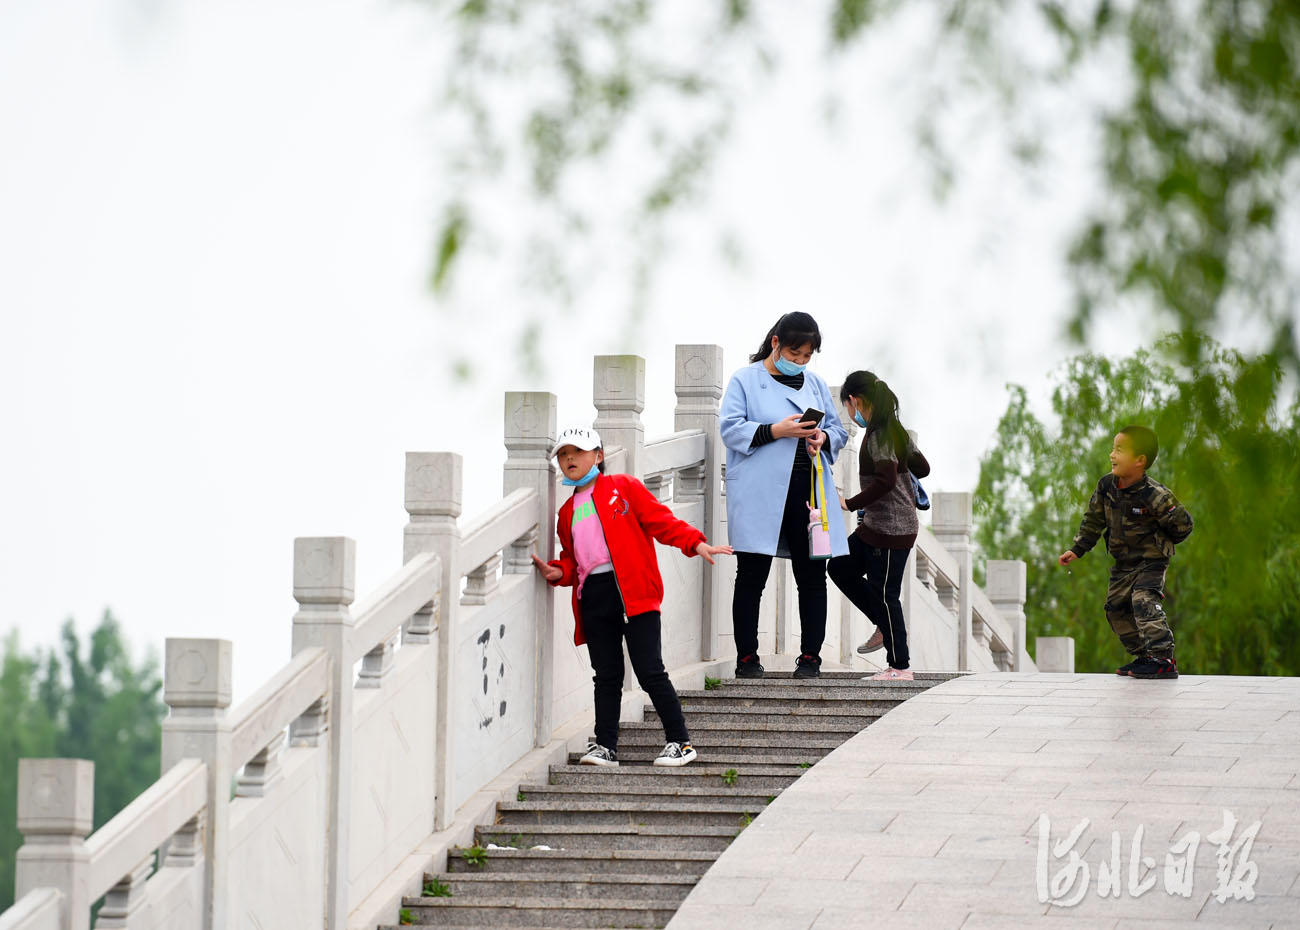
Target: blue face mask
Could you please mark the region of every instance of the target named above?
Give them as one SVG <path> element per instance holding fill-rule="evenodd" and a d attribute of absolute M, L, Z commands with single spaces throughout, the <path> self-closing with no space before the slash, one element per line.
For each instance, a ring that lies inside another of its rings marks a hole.
<path fill-rule="evenodd" d="M 600 473 L 598 464 L 592 466 L 591 470 L 583 477 L 578 479 L 573 479 L 566 477 L 562 477 L 562 484 L 571 487 L 577 487 L 585 485 L 596 478 Z"/>
<path fill-rule="evenodd" d="M 782 356 L 778 354 L 774 363 L 776 368 L 783 374 L 787 376 L 794 376 L 804 372 L 806 365 L 802 365 L 796 364 L 787 360 Z"/>
<path fill-rule="evenodd" d="M 854 415 L 854 419 L 857 424 L 864 429 L 868 427 L 868 423 L 863 418 L 861 412 L 855 410 Z"/>

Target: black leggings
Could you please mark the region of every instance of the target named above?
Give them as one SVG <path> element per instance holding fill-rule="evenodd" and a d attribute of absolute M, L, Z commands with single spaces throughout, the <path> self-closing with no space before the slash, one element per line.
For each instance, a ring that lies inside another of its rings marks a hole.
<path fill-rule="evenodd" d="M 639 684 L 649 697 L 663 725 L 667 741 L 686 743 L 690 741 L 679 698 L 663 665 L 660 638 L 661 614 L 655 610 L 624 619 L 624 607 L 613 573 L 600 573 L 586 577 L 581 597 L 583 628 L 594 673 L 595 737 L 597 743 L 611 750 L 617 750 L 624 672 L 623 639 L 627 641 L 629 657 Z"/>
<path fill-rule="evenodd" d="M 849 555 L 831 559 L 829 570 L 831 578 L 844 595 L 881 630 L 889 667 L 896 669 L 907 669 L 910 664 L 906 629 L 900 597 L 902 580 L 911 550 L 871 547 L 855 534 L 849 537 Z"/>
<path fill-rule="evenodd" d="M 809 498 L 809 477 L 807 471 L 793 470 L 787 494 L 781 528 L 789 552 L 798 592 L 798 604 L 801 628 L 800 649 L 803 654 L 818 656 L 825 639 L 827 599 L 825 576 L 827 559 L 810 559 L 808 554 Z M 758 652 L 758 623 L 761 600 L 773 556 L 748 552 L 736 552 L 737 571 L 732 607 L 734 636 L 738 657 L 742 658 Z M 832 523 L 839 517 L 837 513 L 832 515 Z"/>

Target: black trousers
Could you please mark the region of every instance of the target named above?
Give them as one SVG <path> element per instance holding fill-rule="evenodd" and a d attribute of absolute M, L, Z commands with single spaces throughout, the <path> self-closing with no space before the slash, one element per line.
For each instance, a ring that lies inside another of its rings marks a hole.
<path fill-rule="evenodd" d="M 881 630 L 889 667 L 896 669 L 907 669 L 910 664 L 906 630 L 900 597 L 902 581 L 911 549 L 889 549 L 870 546 L 854 534 L 849 537 L 849 555 L 831 559 L 829 570 L 832 580 L 850 601 Z"/>
<path fill-rule="evenodd" d="M 679 699 L 664 666 L 661 651 L 661 616 L 659 612 L 648 612 L 624 619 L 624 607 L 613 572 L 587 576 L 581 596 L 583 626 L 593 671 L 596 743 L 613 751 L 617 749 L 624 674 L 623 639 L 627 640 L 628 654 L 640 687 L 647 693 L 663 725 L 667 741 L 686 743 L 689 737 Z"/>
<path fill-rule="evenodd" d="M 784 508 L 781 531 L 789 551 L 798 593 L 798 604 L 801 628 L 800 649 L 803 654 L 818 656 L 825 639 L 827 600 L 825 575 L 827 559 L 809 559 L 808 538 L 809 514 L 809 476 L 807 471 L 795 469 L 792 473 Z M 737 572 L 732 604 L 733 630 L 738 658 L 757 653 L 759 609 L 773 556 L 747 552 L 736 552 Z"/>

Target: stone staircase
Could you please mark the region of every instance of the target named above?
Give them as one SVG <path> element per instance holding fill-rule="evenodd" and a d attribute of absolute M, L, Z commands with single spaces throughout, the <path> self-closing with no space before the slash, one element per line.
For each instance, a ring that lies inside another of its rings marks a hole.
<path fill-rule="evenodd" d="M 795 680 L 789 672 L 769 672 L 762 681 L 726 679 L 710 690 L 679 692 L 699 761 L 681 768 L 655 768 L 650 764 L 663 746 L 663 730 L 652 707 L 645 708 L 645 721 L 621 725 L 618 769 L 578 765 L 575 753 L 566 765 L 551 766 L 549 784 L 520 786 L 517 801 L 499 803 L 495 825 L 476 829 L 474 848 L 452 850 L 446 873 L 427 877 L 424 897 L 403 899 L 403 907 L 411 923 L 441 927 L 618 928 L 664 927 L 710 864 L 776 795 L 825 755 L 906 699 L 952 677 L 957 673 L 918 673 L 916 682 L 862 683 L 859 672 L 825 671 L 819 679 Z"/>

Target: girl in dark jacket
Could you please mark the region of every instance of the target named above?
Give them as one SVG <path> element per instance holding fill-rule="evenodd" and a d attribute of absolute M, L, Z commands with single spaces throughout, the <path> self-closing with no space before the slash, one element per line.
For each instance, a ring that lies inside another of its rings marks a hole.
<path fill-rule="evenodd" d="M 832 559 L 828 569 L 831 578 L 844 595 L 878 627 L 886 652 L 889 668 L 870 678 L 886 680 L 913 680 L 900 595 L 902 579 L 919 530 L 912 476 L 923 478 L 929 474 L 929 464 L 914 446 L 899 418 L 897 397 L 885 382 L 869 371 L 854 371 L 844 380 L 839 396 L 847 412 L 865 431 L 859 454 L 860 493 L 846 500 L 841 496 L 841 506 L 848 511 L 863 509 L 862 521 L 849 540 L 849 555 Z"/>

